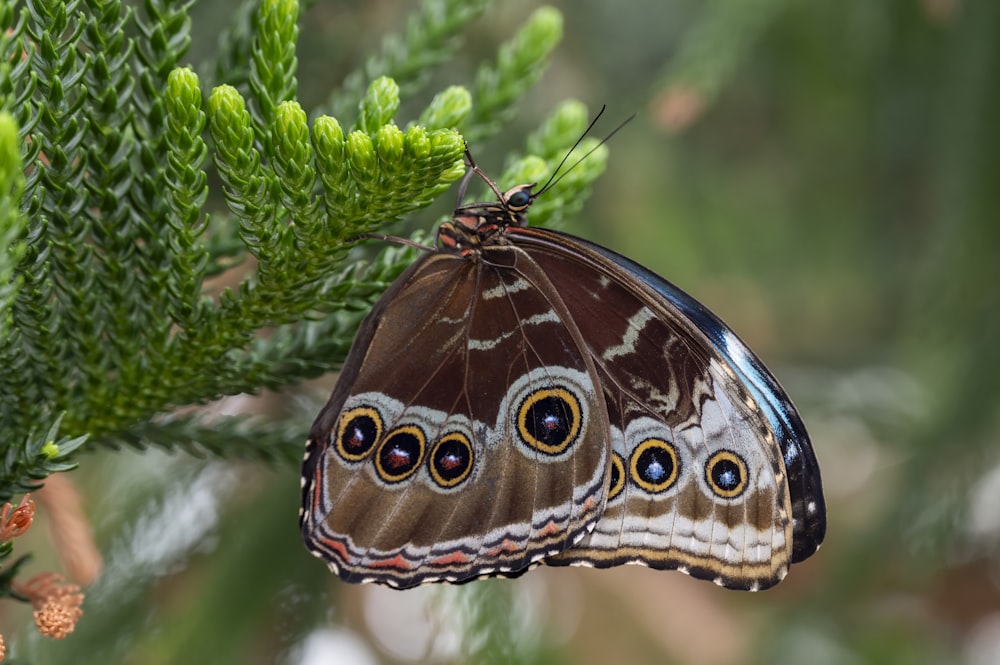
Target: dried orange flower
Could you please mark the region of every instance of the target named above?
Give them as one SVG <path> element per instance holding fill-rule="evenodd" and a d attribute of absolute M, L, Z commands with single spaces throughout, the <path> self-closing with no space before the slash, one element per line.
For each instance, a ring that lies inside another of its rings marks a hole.
<path fill-rule="evenodd" d="M 34 618 L 37 630 L 43 635 L 56 639 L 63 639 L 74 630 L 76 623 L 82 615 L 81 605 L 84 599 L 79 586 L 71 584 L 63 584 L 63 578 L 58 574 L 49 572 L 37 575 L 23 584 L 13 585 L 15 591 L 30 600 L 35 609 Z"/>
<path fill-rule="evenodd" d="M 82 614 L 82 610 L 75 606 L 63 604 L 59 599 L 50 599 L 43 604 L 41 608 L 34 611 L 34 619 L 37 630 L 43 635 L 55 639 L 63 639 L 74 630 L 76 623 Z"/>
<path fill-rule="evenodd" d="M 34 513 L 34 502 L 29 499 L 30 495 L 25 493 L 16 509 L 9 502 L 5 503 L 0 514 L 0 542 L 4 542 L 24 534 L 32 524 Z"/>

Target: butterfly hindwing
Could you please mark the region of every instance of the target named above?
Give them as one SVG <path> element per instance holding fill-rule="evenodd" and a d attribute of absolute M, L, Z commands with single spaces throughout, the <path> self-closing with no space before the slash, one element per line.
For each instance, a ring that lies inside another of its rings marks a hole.
<path fill-rule="evenodd" d="M 347 581 L 374 581 L 401 587 L 442 580 L 459 581 L 485 575 L 512 575 L 572 545 L 592 527 L 603 507 L 610 452 L 604 446 L 608 417 L 594 366 L 575 327 L 566 327 L 564 305 L 545 296 L 534 285 L 544 274 L 531 281 L 502 263 L 515 260 L 498 251 L 495 265 L 440 253 L 422 258 L 388 290 L 360 329 L 335 390 L 312 429 L 304 473 L 302 531 L 309 548 Z"/>

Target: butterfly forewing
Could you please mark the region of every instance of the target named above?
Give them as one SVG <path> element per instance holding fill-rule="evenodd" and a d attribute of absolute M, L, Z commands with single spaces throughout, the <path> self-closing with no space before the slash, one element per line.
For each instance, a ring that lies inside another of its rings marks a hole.
<path fill-rule="evenodd" d="M 485 575 L 512 575 L 574 544 L 591 528 L 603 509 L 610 453 L 606 447 L 607 414 L 595 367 L 576 328 L 566 324 L 567 311 L 544 275 L 522 262 L 515 271 L 518 251 L 494 251 L 491 261 L 476 262 L 441 252 L 423 258 L 389 289 L 362 326 L 334 392 L 312 428 L 304 475 L 302 529 L 307 545 L 346 581 L 378 581 L 400 587 L 441 580 L 459 581 Z"/>

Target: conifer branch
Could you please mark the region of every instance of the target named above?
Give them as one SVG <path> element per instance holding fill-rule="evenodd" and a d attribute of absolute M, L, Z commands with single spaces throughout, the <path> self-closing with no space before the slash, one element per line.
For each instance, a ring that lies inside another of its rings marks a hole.
<path fill-rule="evenodd" d="M 196 68 L 178 67 L 190 44 L 189 2 L 147 0 L 130 9 L 117 0 L 0 2 L 0 285 L 0 503 L 37 486 L 51 473 L 72 469 L 81 446 L 175 448 L 198 454 L 286 461 L 298 460 L 309 417 L 273 422 L 260 419 L 216 418 L 176 409 L 235 394 L 282 388 L 338 368 L 371 304 L 416 256 L 413 247 L 382 245 L 366 264 L 352 259 L 350 239 L 400 220 L 430 204 L 464 174 L 464 140 L 455 127 L 466 125 L 480 136 L 495 129 L 539 73 L 559 32 L 558 13 L 541 10 L 481 75 L 474 95 L 461 85 L 446 88 L 409 124 L 397 120 L 402 98 L 456 49 L 456 34 L 482 11 L 484 0 L 427 0 L 400 40 L 387 39 L 383 52 L 344 88 L 339 102 L 357 110 L 356 121 L 320 114 L 308 115 L 296 98 L 297 4 L 291 0 L 265 0 L 257 4 L 245 36 L 239 25 L 230 32 L 232 49 L 250 48 L 245 78 L 204 93 Z M 508 172 L 512 180 L 541 176 L 586 113 L 580 106 L 565 107 L 532 139 L 542 157 L 528 157 Z M 561 183 L 557 201 L 577 200 L 603 164 L 601 151 Z M 241 268 L 234 284 L 218 293 L 207 280 L 230 268 Z M 211 182 L 220 182 L 225 209 L 212 209 Z M 379 71 L 401 74 L 397 81 Z"/>
<path fill-rule="evenodd" d="M 268 157 L 273 156 L 268 134 L 275 121 L 276 108 L 283 102 L 293 99 L 297 88 L 295 74 L 297 63 L 295 48 L 298 32 L 298 0 L 261 0 L 260 9 L 253 14 L 253 30 L 256 40 L 251 53 L 251 63 L 249 75 L 249 86 L 253 103 L 250 108 L 255 132 L 261 138 Z"/>
<path fill-rule="evenodd" d="M 0 111 L 0 340 L 7 339 L 13 327 L 12 309 L 19 289 L 19 284 L 15 277 L 15 268 L 20 262 L 25 251 L 25 246 L 22 237 L 26 221 L 20 210 L 20 202 L 24 187 L 24 179 L 18 147 L 18 128 L 13 116 L 5 111 Z"/>
<path fill-rule="evenodd" d="M 515 103 L 526 91 L 536 84 L 543 72 L 549 56 L 562 37 L 562 17 L 558 11 L 550 7 L 541 7 L 535 11 L 514 37 L 499 48 L 496 63 L 483 65 L 478 71 L 473 96 L 473 113 L 462 128 L 467 140 L 474 142 L 495 132 L 513 116 Z"/>

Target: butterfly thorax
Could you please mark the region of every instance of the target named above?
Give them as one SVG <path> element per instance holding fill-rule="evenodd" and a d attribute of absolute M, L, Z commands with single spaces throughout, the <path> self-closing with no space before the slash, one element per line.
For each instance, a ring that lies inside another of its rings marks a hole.
<path fill-rule="evenodd" d="M 438 244 L 443 250 L 467 257 L 477 256 L 483 246 L 505 244 L 504 230 L 509 227 L 527 227 L 526 211 L 534 200 L 531 190 L 535 183 L 519 185 L 498 195 L 497 202 L 479 202 L 462 205 L 455 209 L 451 221 L 442 224 L 437 231 Z"/>

